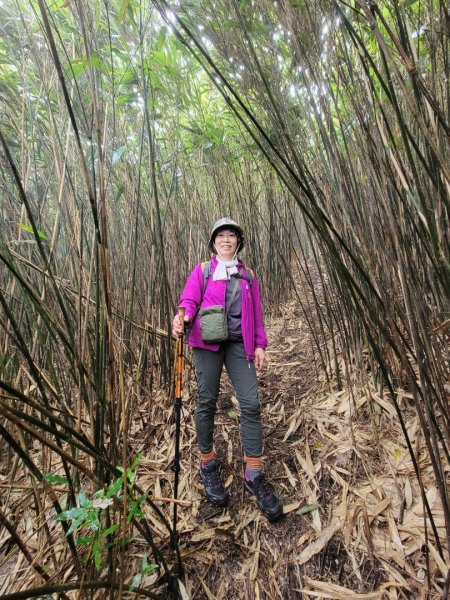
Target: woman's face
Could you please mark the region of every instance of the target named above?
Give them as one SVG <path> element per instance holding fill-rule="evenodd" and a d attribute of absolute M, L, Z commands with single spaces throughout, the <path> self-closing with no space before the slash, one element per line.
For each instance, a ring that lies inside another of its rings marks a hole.
<path fill-rule="evenodd" d="M 217 252 L 220 258 L 227 260 L 231 260 L 236 252 L 238 244 L 238 236 L 235 230 L 231 229 L 222 229 L 216 236 L 214 240 L 214 244 Z"/>

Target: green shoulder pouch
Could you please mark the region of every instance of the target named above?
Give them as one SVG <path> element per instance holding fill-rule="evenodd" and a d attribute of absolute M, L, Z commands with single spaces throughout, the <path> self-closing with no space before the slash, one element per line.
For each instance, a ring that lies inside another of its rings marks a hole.
<path fill-rule="evenodd" d="M 201 335 L 202 339 L 205 344 L 216 344 L 224 341 L 228 338 L 227 315 L 222 306 L 218 305 L 214 305 L 200 309 L 199 314 Z"/>
<path fill-rule="evenodd" d="M 198 316 L 200 320 L 200 328 L 202 340 L 205 344 L 217 344 L 227 340 L 228 338 L 228 330 L 227 321 L 228 309 L 225 311 L 221 305 L 214 305 L 199 309 Z M 236 282 L 233 289 L 228 308 L 232 305 L 238 289 L 239 284 L 239 280 L 236 276 Z"/>

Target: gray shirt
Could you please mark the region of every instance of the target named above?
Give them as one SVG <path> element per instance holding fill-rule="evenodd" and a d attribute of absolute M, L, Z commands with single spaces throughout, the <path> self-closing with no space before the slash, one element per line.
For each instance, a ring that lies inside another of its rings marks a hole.
<path fill-rule="evenodd" d="M 233 303 L 230 307 L 229 304 L 233 291 L 235 285 L 237 280 L 235 275 L 232 275 L 227 282 L 226 289 L 225 307 L 228 311 L 227 315 L 228 339 L 232 341 L 242 341 L 241 319 L 242 303 L 242 293 L 240 284 L 238 284 Z"/>

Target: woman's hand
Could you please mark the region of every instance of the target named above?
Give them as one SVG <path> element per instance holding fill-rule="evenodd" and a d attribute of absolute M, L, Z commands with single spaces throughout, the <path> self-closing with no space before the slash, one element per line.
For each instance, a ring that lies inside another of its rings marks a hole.
<path fill-rule="evenodd" d="M 259 370 L 263 368 L 265 364 L 265 350 L 262 348 L 256 348 L 255 351 L 255 358 L 254 360 L 256 369 Z"/>
<path fill-rule="evenodd" d="M 173 320 L 172 328 L 172 332 L 175 337 L 177 337 L 183 333 L 183 327 L 178 314 L 176 314 Z M 184 318 L 185 326 L 186 327 L 190 320 L 188 316 L 186 314 Z"/>

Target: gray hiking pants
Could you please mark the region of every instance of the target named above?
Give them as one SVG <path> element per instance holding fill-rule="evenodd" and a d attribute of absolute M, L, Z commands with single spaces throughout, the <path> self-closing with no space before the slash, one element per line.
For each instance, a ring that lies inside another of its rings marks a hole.
<path fill-rule="evenodd" d="M 247 360 L 243 343 L 237 342 L 223 342 L 218 351 L 211 351 L 197 348 L 193 348 L 197 378 L 198 390 L 198 404 L 196 414 L 196 433 L 201 452 L 208 453 L 213 449 L 213 441 L 214 419 L 222 369 L 224 364 L 235 390 L 241 412 L 241 433 L 245 455 L 249 457 L 258 457 L 262 455 L 262 439 L 261 410 L 258 392 L 258 386 L 255 367 L 254 363 Z"/>

